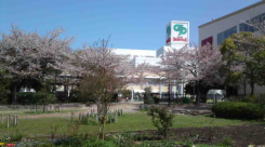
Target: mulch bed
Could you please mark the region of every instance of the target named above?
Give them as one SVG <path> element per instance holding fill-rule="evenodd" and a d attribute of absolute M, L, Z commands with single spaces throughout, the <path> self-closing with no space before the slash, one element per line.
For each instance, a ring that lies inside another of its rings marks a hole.
<path fill-rule="evenodd" d="M 225 138 L 228 138 L 232 140 L 234 146 L 239 147 L 241 147 L 246 146 L 250 144 L 261 145 L 265 145 L 265 125 L 243 125 L 245 126 L 240 126 L 220 127 L 215 127 L 195 128 L 184 128 L 174 129 L 170 132 L 172 137 L 176 139 L 180 138 L 185 139 L 190 138 L 194 139 L 194 143 L 216 144 L 223 142 Z"/>
<path fill-rule="evenodd" d="M 243 147 L 247 146 L 251 144 L 258 145 L 265 145 L 265 124 L 256 124 L 254 125 L 230 126 L 226 127 L 215 127 L 193 128 L 181 128 L 171 129 L 169 133 L 169 139 L 171 140 L 182 141 L 191 141 L 196 144 L 218 144 L 223 143 L 225 139 L 231 140 L 234 147 Z M 159 140 L 160 137 L 157 136 L 155 131 L 138 131 L 137 134 L 149 134 L 148 137 L 142 139 L 146 140 Z"/>

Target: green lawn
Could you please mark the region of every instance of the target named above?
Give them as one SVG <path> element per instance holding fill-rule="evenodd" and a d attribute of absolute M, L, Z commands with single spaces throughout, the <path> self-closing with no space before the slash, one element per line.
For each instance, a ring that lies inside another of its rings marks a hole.
<path fill-rule="evenodd" d="M 98 132 L 98 126 L 94 125 L 82 125 L 78 126 L 74 125 L 71 125 L 69 118 L 36 118 L 34 119 L 23 119 L 19 120 L 19 124 L 17 127 L 9 129 L 4 128 L 0 128 L 0 135 L 8 134 L 13 133 L 19 132 L 27 136 L 38 136 L 49 135 L 56 129 L 51 128 L 58 128 L 56 132 L 58 134 L 68 134 L 71 132 L 75 132 L 93 134 Z M 106 125 L 106 132 L 122 132 L 142 130 L 147 130 L 156 129 L 152 125 L 151 118 L 147 116 L 145 112 L 139 112 L 135 113 L 128 113 L 118 118 L 118 122 Z M 233 120 L 214 118 L 203 116 L 190 116 L 178 115 L 174 117 L 174 121 L 173 128 L 194 127 L 217 126 L 242 125 L 243 124 L 258 123 L 254 121 L 255 122 L 237 120 Z"/>
<path fill-rule="evenodd" d="M 0 110 L 0 114 L 6 115 L 11 114 L 15 114 L 19 116 L 24 115 L 37 115 L 42 114 L 57 113 L 75 112 L 81 111 L 80 110 L 79 108 L 73 109 L 65 109 L 58 111 L 60 112 L 56 111 L 50 111 L 42 112 L 42 110 L 40 107 L 37 112 L 36 110 L 35 112 L 35 109 L 29 110 L 31 109 L 5 109 Z"/>

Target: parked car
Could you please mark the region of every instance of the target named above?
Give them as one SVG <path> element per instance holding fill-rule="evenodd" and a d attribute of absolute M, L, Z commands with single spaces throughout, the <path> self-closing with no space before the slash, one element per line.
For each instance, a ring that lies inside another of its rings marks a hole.
<path fill-rule="evenodd" d="M 207 93 L 207 97 L 208 99 L 212 99 L 215 104 L 218 100 L 224 100 L 226 94 L 225 90 L 219 89 L 210 89 Z"/>

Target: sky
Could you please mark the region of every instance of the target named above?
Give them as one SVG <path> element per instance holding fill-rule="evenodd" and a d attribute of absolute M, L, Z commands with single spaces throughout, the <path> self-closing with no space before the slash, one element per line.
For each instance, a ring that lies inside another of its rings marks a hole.
<path fill-rule="evenodd" d="M 57 28 L 63 28 L 65 32 L 63 33 L 62 38 L 69 38 L 73 37 L 74 39 L 71 45 L 72 49 L 80 49 L 85 44 L 89 45 L 100 39 L 109 38 L 112 48 L 147 49 L 156 50 L 165 45 L 166 35 L 166 25 L 172 20 L 179 20 L 190 21 L 190 41 L 198 45 L 198 26 L 212 20 L 250 5 L 259 1 L 259 0 L 178 0 L 0 0 L 0 33 L 9 33 L 11 25 L 15 25 L 19 28 L 27 32 L 31 32 L 35 31 L 43 35 Z"/>

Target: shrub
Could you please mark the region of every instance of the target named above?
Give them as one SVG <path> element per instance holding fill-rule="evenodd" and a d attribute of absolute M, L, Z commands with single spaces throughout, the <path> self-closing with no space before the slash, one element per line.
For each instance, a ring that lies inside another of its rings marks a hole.
<path fill-rule="evenodd" d="M 36 104 L 37 103 L 36 100 L 38 100 L 34 97 L 34 93 L 30 92 L 19 92 L 18 94 L 17 92 L 17 97 L 18 103 L 23 104 Z"/>
<path fill-rule="evenodd" d="M 192 102 L 190 98 L 186 98 L 186 97 L 182 99 L 184 105 L 185 104 L 190 104 Z"/>
<path fill-rule="evenodd" d="M 154 103 L 154 98 L 153 98 L 151 93 L 151 89 L 152 88 L 148 87 L 144 89 L 145 93 L 144 94 L 144 104 L 154 104 L 155 102 Z"/>
<path fill-rule="evenodd" d="M 153 125 L 157 128 L 158 132 L 165 137 L 166 137 L 170 127 L 172 127 L 173 123 L 173 119 L 174 115 L 165 107 L 159 107 L 153 106 L 149 109 L 148 113 L 152 118 Z"/>
<path fill-rule="evenodd" d="M 21 92 L 17 94 L 17 98 L 19 103 L 22 104 L 40 104 L 45 105 L 51 103 L 53 103 L 56 99 L 55 95 L 47 92 L 38 92 L 34 93 L 30 92 Z"/>
<path fill-rule="evenodd" d="M 75 136 L 76 137 L 71 136 L 69 137 L 63 138 L 55 140 L 54 145 L 59 146 L 63 146 L 72 147 L 81 146 L 83 141 L 84 141 L 83 138 Z"/>
<path fill-rule="evenodd" d="M 263 119 L 265 113 L 263 108 L 259 105 L 251 103 L 241 102 L 222 102 L 217 104 L 212 107 L 212 111 L 215 115 L 217 117 L 229 118 L 246 119 Z"/>
<path fill-rule="evenodd" d="M 95 139 L 91 139 L 87 141 L 83 144 L 83 147 L 118 147 L 118 145 L 117 145 L 111 140 L 105 140 Z"/>
<path fill-rule="evenodd" d="M 159 104 L 160 100 L 161 99 L 157 96 L 153 96 L 154 102 L 155 104 Z"/>
<path fill-rule="evenodd" d="M 249 102 L 259 104 L 265 106 L 265 94 L 261 94 L 259 95 L 247 96 L 242 100 L 245 102 Z"/>

